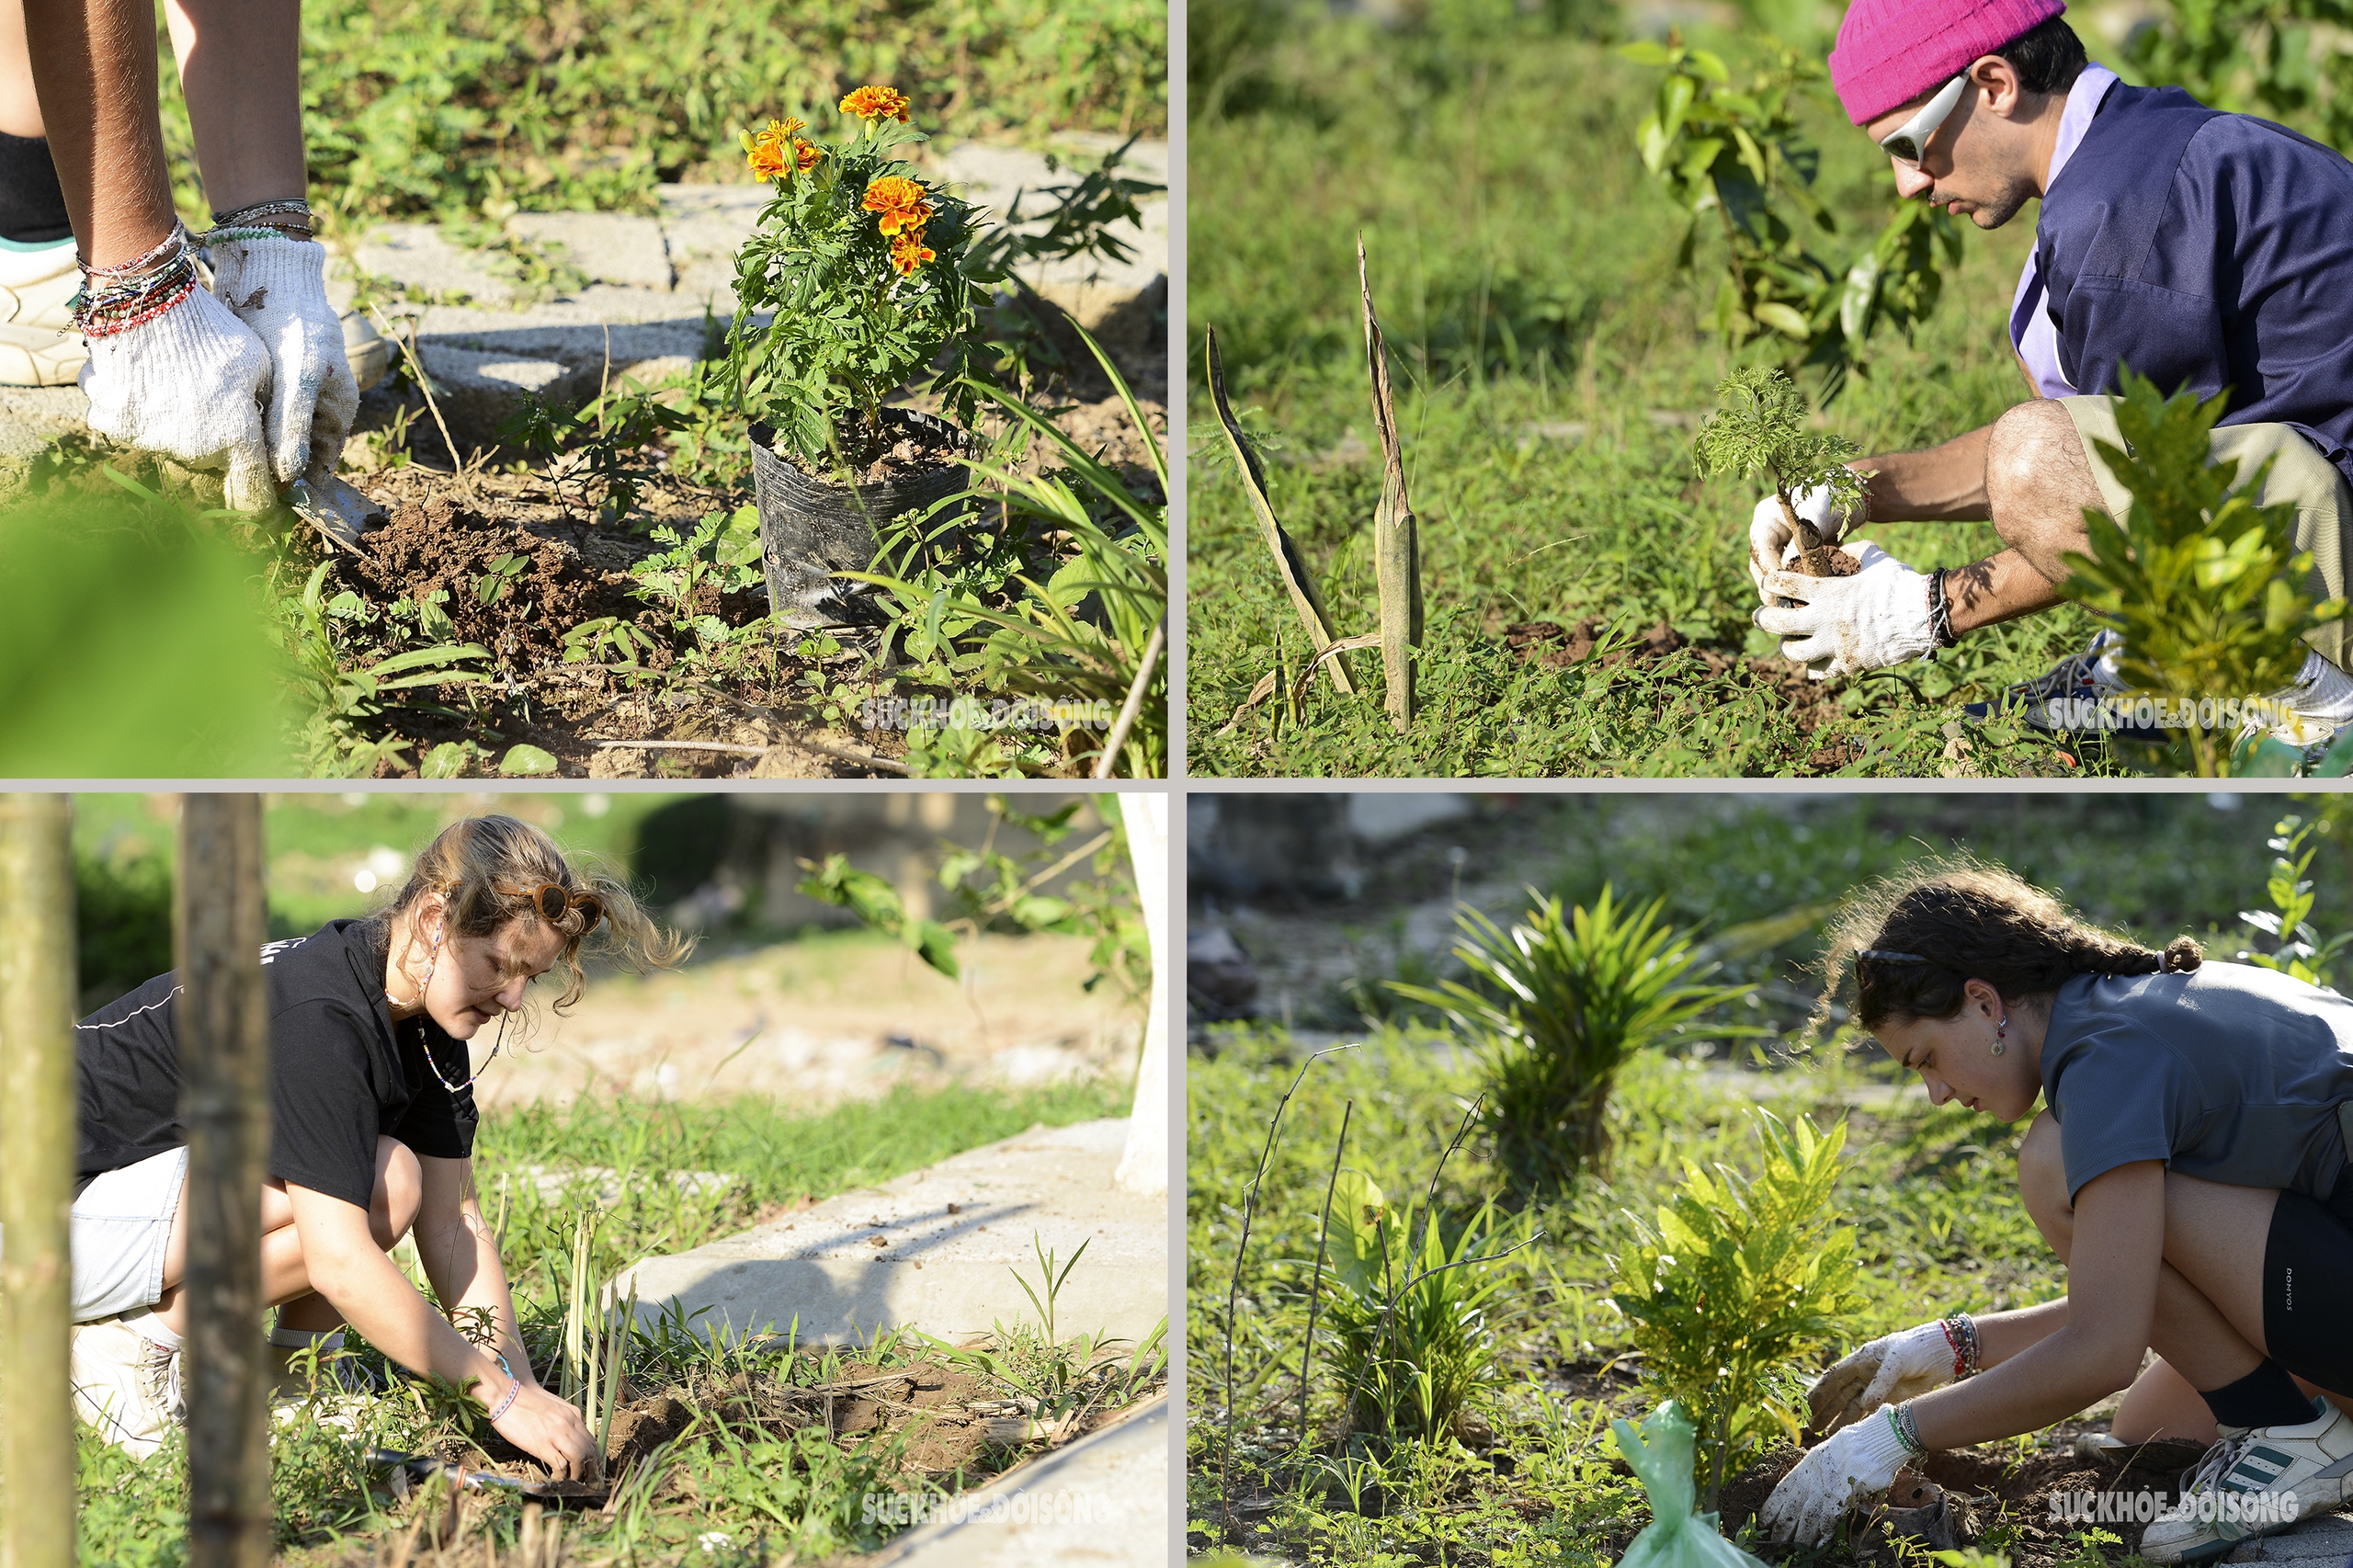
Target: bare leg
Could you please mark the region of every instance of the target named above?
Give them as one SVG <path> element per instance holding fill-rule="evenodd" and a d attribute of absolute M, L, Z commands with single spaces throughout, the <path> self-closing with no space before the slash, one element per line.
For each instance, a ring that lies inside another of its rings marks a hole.
<path fill-rule="evenodd" d="M 0 0 L 0 133 L 37 140 L 45 136 L 26 37 L 23 0 Z"/>
<path fill-rule="evenodd" d="M 2214 1418 L 2196 1391 L 2218 1389 L 2253 1371 L 2267 1356 L 2262 1331 L 2261 1266 L 2276 1190 L 2230 1187 L 2171 1174 L 2166 1177 L 2166 1243 L 2152 1341 L 2160 1357 L 2127 1390 L 2110 1430 L 2121 1440 L 2134 1443 L 2163 1436 L 2211 1443 L 2215 1435 Z M 2057 1125 L 2047 1110 L 2038 1117 L 2020 1150 L 2020 1187 L 2029 1215 L 2063 1262 L 2071 1249 L 2073 1211 L 2068 1200 Z M 2334 1403 L 2353 1411 L 2353 1399 L 2298 1380 L 2307 1396 L 2326 1392 Z"/>
<path fill-rule="evenodd" d="M 82 256 L 98 267 L 122 265 L 166 238 L 174 219 L 161 138 L 152 9 L 146 0 L 24 0 L 25 28 L 39 89 L 40 106 Z"/>
<path fill-rule="evenodd" d="M 321 1333 L 341 1325 L 342 1314 L 312 1290 L 290 1205 L 281 1181 L 266 1183 L 262 1198 L 262 1281 L 265 1304 L 287 1304 L 280 1319 L 282 1326 Z M 389 1252 L 414 1224 L 421 1198 L 422 1171 L 414 1153 L 395 1140 L 380 1137 L 369 1212 L 370 1231 L 378 1244 Z M 186 1206 L 183 1202 L 167 1242 L 164 1273 L 165 1290 L 154 1309 L 160 1322 L 175 1333 L 185 1333 L 184 1280 L 186 1259 Z"/>
<path fill-rule="evenodd" d="M 2014 405 L 1991 426 L 1986 453 L 1986 488 L 1991 519 L 2003 540 L 2050 584 L 2061 582 L 2070 574 L 2062 555 L 2068 551 L 2092 554 L 2083 511 L 2106 509 L 2073 421 L 2056 400 L 2037 400 Z"/>
<path fill-rule="evenodd" d="M 210 207 L 224 211 L 260 201 L 305 196 L 307 186 L 299 87 L 301 0 L 165 0 L 166 19 L 186 96 L 199 167 Z"/>

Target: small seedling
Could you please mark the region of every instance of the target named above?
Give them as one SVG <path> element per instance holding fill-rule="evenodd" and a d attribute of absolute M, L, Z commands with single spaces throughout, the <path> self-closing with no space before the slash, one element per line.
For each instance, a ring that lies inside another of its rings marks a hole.
<path fill-rule="evenodd" d="M 1831 575 L 1818 532 L 1795 511 L 1794 493 L 1807 488 L 1828 487 L 1837 510 L 1861 506 L 1865 477 L 1847 465 L 1860 450 L 1844 437 L 1806 429 L 1807 406 L 1799 388 L 1779 370 L 1749 366 L 1735 371 L 1718 385 L 1719 407 L 1699 428 L 1693 449 L 1701 475 L 1726 474 L 1769 479 L 1801 551 L 1804 574 L 1816 577 Z"/>
<path fill-rule="evenodd" d="M 1057 1274 L 1055 1254 L 1042 1246 L 1042 1239 L 1033 1231 L 1033 1248 L 1041 1271 L 1042 1299 L 1015 1269 L 1015 1280 L 1037 1310 L 1042 1321 L 1048 1346 L 1059 1345 L 1056 1330 L 1055 1304 L 1062 1286 L 1085 1252 L 1088 1243 L 1083 1241 Z"/>

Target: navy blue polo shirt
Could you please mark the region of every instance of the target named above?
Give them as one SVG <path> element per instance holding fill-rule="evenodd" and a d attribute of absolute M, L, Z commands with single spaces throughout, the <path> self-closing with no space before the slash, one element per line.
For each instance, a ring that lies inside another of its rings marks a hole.
<path fill-rule="evenodd" d="M 2353 164 L 2336 152 L 2272 122 L 2206 108 L 2177 88 L 2144 89 L 2119 84 L 2110 88 L 2082 141 L 2043 198 L 2035 256 L 2067 381 L 2085 393 L 2120 392 L 2122 365 L 2170 393 L 2188 386 L 2204 398 L 2230 389 L 2223 426 L 2274 422 L 2293 426 L 2353 481 Z"/>

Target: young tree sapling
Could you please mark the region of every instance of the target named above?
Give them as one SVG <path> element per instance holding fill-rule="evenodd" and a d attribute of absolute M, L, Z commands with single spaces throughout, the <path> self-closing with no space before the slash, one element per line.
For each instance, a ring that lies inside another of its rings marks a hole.
<path fill-rule="evenodd" d="M 1806 429 L 1807 406 L 1801 392 L 1785 374 L 1761 366 L 1737 369 L 1718 385 L 1718 409 L 1702 424 L 1694 443 L 1695 460 L 1703 476 L 1729 473 L 1769 478 L 1800 547 L 1804 574 L 1814 576 L 1836 575 L 1824 557 L 1820 535 L 1794 508 L 1797 491 L 1827 486 L 1838 509 L 1860 506 L 1865 477 L 1845 465 L 1860 452 L 1851 441 L 1831 433 Z M 1780 567 L 1777 562 L 1764 563 L 1769 570 Z"/>

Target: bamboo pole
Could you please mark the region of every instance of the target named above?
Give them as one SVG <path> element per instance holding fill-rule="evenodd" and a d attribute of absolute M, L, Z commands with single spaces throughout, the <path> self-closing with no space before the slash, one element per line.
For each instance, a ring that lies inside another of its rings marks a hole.
<path fill-rule="evenodd" d="M 258 953 L 266 937 L 260 799 L 257 795 L 188 794 L 182 801 L 175 915 L 177 974 L 185 991 L 176 1010 L 176 1043 L 185 1074 L 181 1116 L 188 1138 L 187 1394 L 188 1413 L 190 1568 L 267 1568 L 273 1545 L 259 1253 L 259 1209 L 269 1141 L 267 997 Z"/>
<path fill-rule="evenodd" d="M 77 985 L 69 800 L 63 795 L 0 795 L 0 1375 L 6 1375 L 0 1415 L 0 1475 L 5 1475 L 5 1524 L 0 1524 L 0 1563 L 8 1568 L 69 1568 L 75 1559 L 75 1450 L 69 1381 L 70 1326 L 69 1220 L 77 1147 L 74 1017 Z"/>
<path fill-rule="evenodd" d="M 1381 627 L 1381 642 L 1386 687 L 1384 706 L 1396 732 L 1409 731 L 1416 712 L 1415 654 L 1422 642 L 1424 616 L 1418 569 L 1417 523 L 1409 505 L 1383 339 L 1371 300 L 1362 233 L 1358 238 L 1360 293 L 1374 415 L 1383 457 L 1382 492 L 1374 517 L 1373 536 Z"/>

